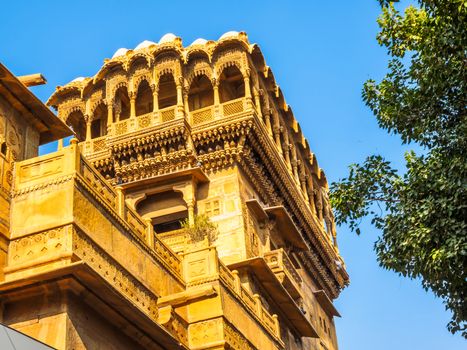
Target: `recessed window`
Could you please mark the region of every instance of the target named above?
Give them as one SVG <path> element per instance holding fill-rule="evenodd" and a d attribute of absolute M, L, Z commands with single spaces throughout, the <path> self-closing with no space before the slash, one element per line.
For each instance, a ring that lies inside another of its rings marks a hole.
<path fill-rule="evenodd" d="M 149 195 L 136 206 L 137 211 L 143 218 L 151 220 L 154 230 L 156 234 L 168 232 L 180 229 L 182 228 L 182 223 L 188 219 L 188 212 L 186 204 L 180 192 L 169 191 Z"/>
<path fill-rule="evenodd" d="M 212 201 L 206 202 L 205 207 L 205 214 L 210 217 L 211 216 L 219 215 L 220 213 L 220 201 L 218 200 L 214 200 Z"/>

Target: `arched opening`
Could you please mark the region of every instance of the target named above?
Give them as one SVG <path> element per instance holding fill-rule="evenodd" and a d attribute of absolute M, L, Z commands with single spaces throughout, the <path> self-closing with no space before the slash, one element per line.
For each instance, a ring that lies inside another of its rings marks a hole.
<path fill-rule="evenodd" d="M 239 69 L 235 66 L 231 66 L 224 69 L 220 77 L 219 92 L 220 98 L 220 102 L 222 103 L 239 98 L 245 96 L 245 91 L 244 80 L 242 75 Z"/>
<path fill-rule="evenodd" d="M 128 91 L 126 86 L 122 86 L 117 89 L 117 90 L 115 94 L 115 101 L 116 109 L 115 113 L 116 121 L 119 121 L 127 119 L 130 117 L 130 101 Z"/>
<path fill-rule="evenodd" d="M 162 75 L 159 79 L 158 101 L 158 105 L 160 109 L 166 108 L 177 104 L 177 91 L 175 81 L 173 75 L 167 73 Z"/>
<path fill-rule="evenodd" d="M 195 76 L 190 86 L 188 99 L 189 105 L 189 110 L 191 111 L 203 108 L 214 104 L 214 96 L 212 84 L 206 75 Z"/>
<path fill-rule="evenodd" d="M 66 124 L 75 132 L 76 136 L 80 142 L 85 140 L 86 138 L 86 124 L 84 116 L 82 112 L 80 111 L 74 111 L 67 117 Z"/>
<path fill-rule="evenodd" d="M 162 233 L 181 229 L 183 221 L 187 220 L 188 216 L 188 212 L 186 204 L 181 193 L 173 191 L 165 191 L 167 192 L 158 193 L 147 196 L 146 198 L 137 204 L 136 208 L 138 213 L 145 219 L 150 219 L 154 228 L 155 233 Z"/>
<path fill-rule="evenodd" d="M 91 124 L 91 138 L 96 138 L 107 135 L 107 117 L 108 113 L 107 111 L 107 107 L 104 103 L 100 103 L 95 109 L 94 111 L 93 118 Z"/>
<path fill-rule="evenodd" d="M 136 97 L 136 116 L 142 115 L 153 111 L 153 100 L 152 91 L 147 81 L 143 80 L 139 85 Z"/>

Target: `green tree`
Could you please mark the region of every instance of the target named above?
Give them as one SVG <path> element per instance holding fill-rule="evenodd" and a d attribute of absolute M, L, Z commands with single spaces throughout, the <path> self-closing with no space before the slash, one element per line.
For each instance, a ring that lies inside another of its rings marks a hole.
<path fill-rule="evenodd" d="M 331 197 L 337 224 L 346 224 L 359 235 L 359 223 L 363 217 L 368 217 L 381 234 L 374 245 L 380 265 L 410 278 L 420 278 L 425 289 L 431 290 L 444 301 L 446 308 L 452 311 L 452 319 L 448 325 L 448 329 L 467 338 L 466 320 L 467 316 L 467 158 L 467 116 L 466 112 L 467 56 L 467 0 L 418 0 L 418 6 L 408 6 L 402 13 L 389 1 L 381 1 L 382 13 L 378 20 L 380 31 L 377 37 L 379 44 L 387 48 L 389 57 L 387 74 L 379 83 L 369 79 L 364 85 L 362 95 L 364 101 L 374 114 L 380 127 L 401 137 L 403 143 L 418 145 L 422 152 L 406 152 L 406 172 L 401 173 L 392 168 L 390 163 L 378 155 L 371 155 L 362 164 L 351 164 L 349 176 L 331 185 Z"/>

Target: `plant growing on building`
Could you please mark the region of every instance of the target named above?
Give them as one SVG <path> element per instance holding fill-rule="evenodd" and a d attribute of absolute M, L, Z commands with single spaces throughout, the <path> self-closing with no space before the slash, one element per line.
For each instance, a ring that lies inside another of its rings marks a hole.
<path fill-rule="evenodd" d="M 194 224 L 190 225 L 188 218 L 182 222 L 182 227 L 188 234 L 192 243 L 197 243 L 202 241 L 207 238 L 209 245 L 216 240 L 218 235 L 218 230 L 217 225 L 211 222 L 208 216 L 203 214 L 199 214 L 194 216 Z"/>

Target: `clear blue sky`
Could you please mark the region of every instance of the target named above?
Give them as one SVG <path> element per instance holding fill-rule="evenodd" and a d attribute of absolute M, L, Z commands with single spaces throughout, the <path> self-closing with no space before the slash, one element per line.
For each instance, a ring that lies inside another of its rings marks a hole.
<path fill-rule="evenodd" d="M 120 47 L 132 48 L 145 39 L 157 42 L 164 33 L 171 32 L 182 37 L 186 46 L 199 37 L 216 40 L 225 32 L 231 30 L 246 31 L 251 41 L 259 44 L 282 89 L 329 180 L 333 181 L 345 175 L 348 163 L 361 161 L 368 153 L 379 152 L 402 167 L 404 150 L 399 139 L 378 129 L 374 118 L 361 101 L 361 88 L 364 81 L 370 77 L 378 79 L 384 75 L 387 61 L 385 50 L 377 45 L 375 38 L 377 31 L 376 18 L 380 11 L 377 1 L 219 1 L 206 2 L 198 1 L 16 1 L 3 2 L 0 26 L 0 60 L 17 75 L 42 72 L 48 80 L 48 85 L 34 88 L 34 92 L 45 102 L 57 85 L 63 85 L 78 76 L 90 76 L 96 73 L 105 58 L 109 58 Z M 422 289 L 419 282 L 407 280 L 379 267 L 372 248 L 379 233 L 364 222 L 362 226 L 363 235 L 359 238 L 344 227 L 339 228 L 339 242 L 351 279 L 351 284 L 341 295 L 336 304 L 343 317 L 336 320 L 340 350 L 406 349 L 449 350 L 465 349 L 465 341 L 458 336 L 453 336 L 444 328 L 450 317 L 439 300 Z"/>

